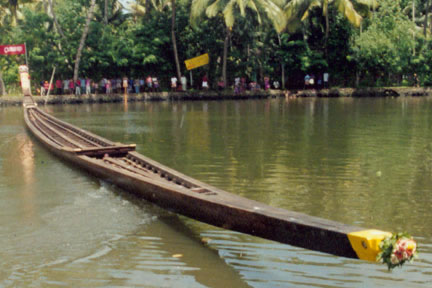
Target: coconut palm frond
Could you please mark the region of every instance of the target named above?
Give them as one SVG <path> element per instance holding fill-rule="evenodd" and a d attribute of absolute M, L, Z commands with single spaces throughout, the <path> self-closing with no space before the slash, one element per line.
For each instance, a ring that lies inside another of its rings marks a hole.
<path fill-rule="evenodd" d="M 236 1 L 237 0 L 230 0 L 223 10 L 223 13 L 226 26 L 231 30 L 234 25 L 235 19 L 234 12 L 234 8 Z"/>
<path fill-rule="evenodd" d="M 365 6 L 373 10 L 376 10 L 378 8 L 379 4 L 377 0 L 356 0 L 357 4 Z"/>
<path fill-rule="evenodd" d="M 317 7 L 321 8 L 321 4 L 322 4 L 320 0 L 316 0 L 312 1 L 305 11 L 301 19 L 301 21 L 303 21 L 309 17 L 310 13 L 313 9 Z"/>
<path fill-rule="evenodd" d="M 355 10 L 353 3 L 349 0 L 335 0 L 334 3 L 339 12 L 343 14 L 350 23 L 356 27 L 360 27 L 362 19 L 363 19 L 359 13 Z"/>
<path fill-rule="evenodd" d="M 218 13 L 222 11 L 222 2 L 221 0 L 217 0 L 209 6 L 207 8 L 205 11 L 207 16 L 211 18 L 211 17 L 215 17 Z"/>
<path fill-rule="evenodd" d="M 132 14 L 139 16 L 144 16 L 146 13 L 147 12 L 145 6 L 142 5 L 137 3 L 131 4 L 131 7 Z"/>
<path fill-rule="evenodd" d="M 284 13 L 286 18 L 288 22 L 294 19 L 298 18 L 302 18 L 303 15 L 310 5 L 314 0 L 291 0 L 283 7 Z"/>
<path fill-rule="evenodd" d="M 287 24 L 287 19 L 283 10 L 281 7 L 271 0 L 257 0 L 263 8 L 264 12 L 265 12 L 268 19 L 272 22 L 273 26 L 277 32 L 278 33 L 282 32 L 285 28 Z"/>

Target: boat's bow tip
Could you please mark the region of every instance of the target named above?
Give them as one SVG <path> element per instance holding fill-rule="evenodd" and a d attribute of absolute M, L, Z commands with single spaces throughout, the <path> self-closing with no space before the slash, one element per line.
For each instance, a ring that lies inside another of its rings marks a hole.
<path fill-rule="evenodd" d="M 352 247 L 356 253 L 359 259 L 364 260 L 375 262 L 380 251 L 379 244 L 387 237 L 391 236 L 393 233 L 377 230 L 371 229 L 369 230 L 365 230 L 348 233 L 348 237 Z"/>

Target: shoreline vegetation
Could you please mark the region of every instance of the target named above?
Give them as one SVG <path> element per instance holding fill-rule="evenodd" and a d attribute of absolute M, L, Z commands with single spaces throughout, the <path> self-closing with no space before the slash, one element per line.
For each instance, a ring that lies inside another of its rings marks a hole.
<path fill-rule="evenodd" d="M 42 84 L 51 79 L 59 80 L 104 79 L 118 80 L 126 78 L 140 80 L 156 77 L 161 87 L 170 88 L 174 78 L 187 80 L 188 87 L 222 88 L 234 86 L 237 79 L 249 83 L 265 84 L 285 89 L 303 89 L 306 83 L 323 87 L 330 83 L 335 87 L 405 87 L 432 86 L 432 41 L 431 0 L 414 1 L 404 0 L 353 0 L 335 1 L 313 0 L 255 1 L 146 1 L 130 1 L 131 5 L 123 6 L 122 1 L 94 0 L 68 1 L 4 0 L 0 6 L 0 94 L 17 93 L 19 85 L 18 66 L 26 63 L 34 84 Z"/>
<path fill-rule="evenodd" d="M 128 94 L 126 101 L 131 102 L 154 101 L 180 101 L 203 100 L 235 100 L 258 99 L 283 97 L 288 98 L 321 97 L 354 97 L 358 98 L 363 97 L 387 97 L 432 96 L 432 88 L 426 87 L 383 87 L 381 88 L 342 88 L 299 90 L 275 90 L 249 91 L 242 93 L 236 93 L 227 90 L 223 91 L 200 91 L 172 92 L 146 92 L 135 94 Z M 39 104 L 80 104 L 125 102 L 125 94 L 115 94 L 109 94 L 71 95 L 34 96 L 35 101 Z M 0 96 L 0 106 L 6 106 L 21 105 L 23 100 L 22 96 Z"/>

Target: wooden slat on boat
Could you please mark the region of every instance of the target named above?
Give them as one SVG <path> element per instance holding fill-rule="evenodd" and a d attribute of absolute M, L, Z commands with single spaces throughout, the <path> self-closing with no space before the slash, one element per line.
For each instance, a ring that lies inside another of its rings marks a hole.
<path fill-rule="evenodd" d="M 79 155 L 85 155 L 89 156 L 98 157 L 102 156 L 106 154 L 110 155 L 115 154 L 124 154 L 130 151 L 134 151 L 136 146 L 135 144 L 132 144 L 128 145 L 121 145 L 102 147 L 97 147 L 78 149 L 76 150 L 76 154 Z"/>
<path fill-rule="evenodd" d="M 296 246 L 344 257 L 375 261 L 380 242 L 391 233 L 352 226 L 270 206 L 229 193 L 194 179 L 161 164 L 136 152 L 134 144 L 128 145 L 113 142 L 62 121 L 38 109 L 30 96 L 24 96 L 24 116 L 26 124 L 31 133 L 53 153 L 77 165 L 100 178 L 139 195 L 145 199 L 169 210 L 212 225 Z"/>

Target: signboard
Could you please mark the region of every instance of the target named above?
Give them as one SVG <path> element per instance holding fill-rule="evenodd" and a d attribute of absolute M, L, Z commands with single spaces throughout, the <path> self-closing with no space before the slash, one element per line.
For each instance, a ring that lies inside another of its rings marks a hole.
<path fill-rule="evenodd" d="M 25 54 L 26 52 L 25 44 L 18 44 L 16 45 L 0 45 L 0 55 L 14 55 Z"/>
<path fill-rule="evenodd" d="M 207 65 L 209 62 L 209 57 L 208 53 L 184 61 L 186 66 L 187 71 L 188 70 L 191 70 L 197 68 L 201 66 Z"/>

